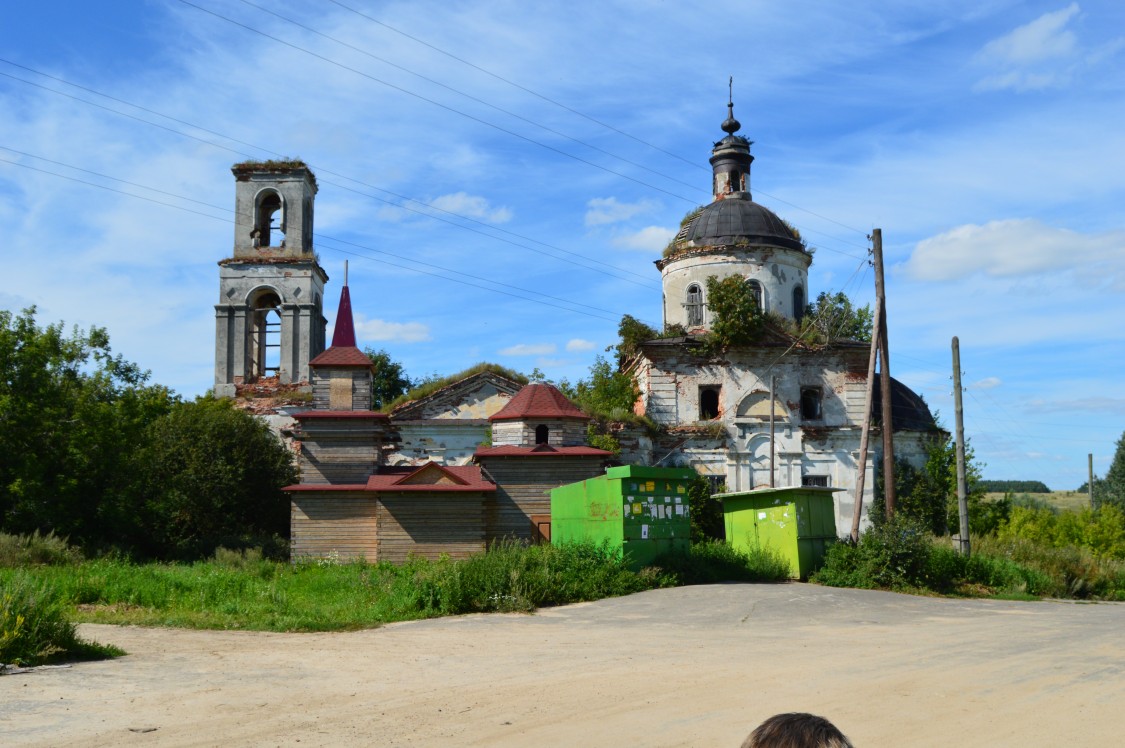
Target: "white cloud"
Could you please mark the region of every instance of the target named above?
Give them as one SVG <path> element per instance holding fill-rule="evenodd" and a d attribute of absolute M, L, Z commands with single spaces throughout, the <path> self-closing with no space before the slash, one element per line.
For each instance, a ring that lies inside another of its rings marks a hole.
<path fill-rule="evenodd" d="M 596 346 L 594 342 L 578 338 L 569 340 L 565 347 L 568 352 L 582 352 L 594 350 Z"/>
<path fill-rule="evenodd" d="M 919 280 L 948 281 L 967 277 L 979 272 L 994 277 L 1016 277 L 1064 271 L 1073 267 L 1082 273 L 1095 267 L 1102 280 L 1113 282 L 1125 272 L 1125 232 L 1118 231 L 1100 234 L 1084 234 L 1066 229 L 1050 227 L 1035 219 L 1005 219 L 981 225 L 967 224 L 919 242 L 904 266 L 909 276 Z"/>
<path fill-rule="evenodd" d="M 430 206 L 440 210 L 486 221 L 493 223 L 505 223 L 511 220 L 513 213 L 508 207 L 492 207 L 486 198 L 461 191 L 438 197 L 429 202 Z"/>
<path fill-rule="evenodd" d="M 430 329 L 427 325 L 417 322 L 408 322 L 404 323 L 390 322 L 379 319 L 365 319 L 362 314 L 354 313 L 354 320 L 357 337 L 360 341 L 391 341 L 411 343 L 431 341 Z"/>
<path fill-rule="evenodd" d="M 987 377 L 970 385 L 971 389 L 982 390 L 992 389 L 1001 385 L 1003 381 L 997 377 Z"/>
<path fill-rule="evenodd" d="M 613 245 L 622 248 L 650 252 L 660 252 L 676 234 L 675 230 L 657 226 L 650 226 L 633 233 L 615 237 L 612 241 Z"/>
<path fill-rule="evenodd" d="M 1077 36 L 1066 26 L 1081 12 L 1078 3 L 1072 3 L 1065 8 L 1048 13 L 986 44 L 978 56 L 979 62 L 998 68 L 997 72 L 977 82 L 976 90 L 993 90 L 1012 89 L 1018 91 L 1036 90 L 1058 85 L 1069 79 L 1072 69 L 1070 64 L 1078 50 Z"/>
<path fill-rule="evenodd" d="M 1048 412 L 1062 412 L 1066 413 L 1083 412 L 1102 414 L 1109 413 L 1125 416 L 1125 398 L 1090 397 L 1065 400 L 1033 400 L 1028 403 L 1029 409 L 1037 413 Z"/>
<path fill-rule="evenodd" d="M 518 344 L 500 350 L 498 355 L 509 356 L 541 356 L 555 353 L 557 349 L 556 344 Z"/>
<path fill-rule="evenodd" d="M 640 214 L 652 211 L 658 207 L 654 201 L 648 200 L 640 200 L 634 203 L 621 203 L 614 197 L 607 198 L 593 198 L 587 202 L 587 211 L 585 215 L 585 223 L 587 227 L 621 222 Z"/>

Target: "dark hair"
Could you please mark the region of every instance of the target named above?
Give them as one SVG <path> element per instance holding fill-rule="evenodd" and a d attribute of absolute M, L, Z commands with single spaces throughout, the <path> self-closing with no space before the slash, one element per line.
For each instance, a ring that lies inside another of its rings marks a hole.
<path fill-rule="evenodd" d="M 786 713 L 773 716 L 761 723 L 743 742 L 742 748 L 854 748 L 845 735 L 825 718 L 806 713 Z"/>

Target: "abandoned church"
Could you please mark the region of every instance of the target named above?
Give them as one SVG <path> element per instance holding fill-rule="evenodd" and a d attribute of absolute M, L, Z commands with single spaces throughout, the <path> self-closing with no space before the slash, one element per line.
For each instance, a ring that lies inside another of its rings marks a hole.
<path fill-rule="evenodd" d="M 328 277 L 313 251 L 314 174 L 301 162 L 249 162 L 234 166 L 237 217 L 233 255 L 220 263 L 220 296 L 216 308 L 215 395 L 232 396 L 263 392 L 304 393 L 266 415 L 273 426 L 293 438 L 300 468 L 300 483 L 289 487 L 293 555 L 403 561 L 408 555 L 464 557 L 504 537 L 549 538 L 551 488 L 600 475 L 611 464 L 686 466 L 729 490 L 808 485 L 835 487 L 837 533 L 850 532 L 857 475 L 865 472 L 865 512 L 873 497 L 878 447 L 859 465 L 869 344 L 849 339 L 806 345 L 774 324 L 752 344 L 730 346 L 718 353 L 702 344 L 715 319 L 708 298 L 708 279 L 741 278 L 763 314 L 799 322 L 808 302 L 812 255 L 791 225 L 751 199 L 751 146 L 730 109 L 711 157 L 714 201 L 690 216 L 656 265 L 662 277 L 664 327 L 680 334 L 643 341 L 624 368 L 640 388 L 634 411 L 659 426 L 656 431 L 629 424 L 616 425 L 621 455 L 587 445 L 587 415 L 548 383 L 522 384 L 494 371 L 481 371 L 384 413 L 372 410 L 372 362 L 356 346 L 348 286 L 342 286 L 332 343 L 326 348 L 323 302 Z M 938 428 L 923 399 L 893 379 L 891 396 L 896 456 L 919 465 Z M 874 397 L 873 419 L 880 424 L 879 396 Z"/>

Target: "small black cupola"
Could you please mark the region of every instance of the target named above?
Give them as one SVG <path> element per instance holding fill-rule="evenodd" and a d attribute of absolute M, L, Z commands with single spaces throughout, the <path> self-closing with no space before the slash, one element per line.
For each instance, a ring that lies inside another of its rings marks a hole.
<path fill-rule="evenodd" d="M 728 134 L 714 145 L 710 160 L 713 170 L 713 192 L 716 200 L 722 200 L 734 196 L 750 200 L 750 167 L 754 157 L 750 153 L 751 141 L 737 134 L 742 124 L 734 117 L 732 96 L 733 78 L 730 82 L 731 94 L 728 98 L 728 118 L 722 123 L 721 129 Z"/>

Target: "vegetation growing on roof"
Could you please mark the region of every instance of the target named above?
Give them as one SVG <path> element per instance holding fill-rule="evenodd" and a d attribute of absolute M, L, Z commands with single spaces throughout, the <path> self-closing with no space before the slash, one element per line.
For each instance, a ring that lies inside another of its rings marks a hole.
<path fill-rule="evenodd" d="M 246 171 L 281 171 L 301 168 L 308 169 L 307 164 L 302 160 L 298 158 L 285 158 L 283 159 L 255 160 L 248 160 L 233 165 L 232 169 L 239 172 Z"/>
<path fill-rule="evenodd" d="M 500 365 L 486 362 L 481 362 L 458 373 L 446 376 L 433 375 L 422 379 L 409 391 L 395 398 L 381 408 L 380 412 L 389 413 L 398 407 L 408 402 L 417 401 L 461 380 L 483 372 L 489 372 L 515 381 L 523 385 L 529 382 L 528 377 L 519 372 Z"/>

